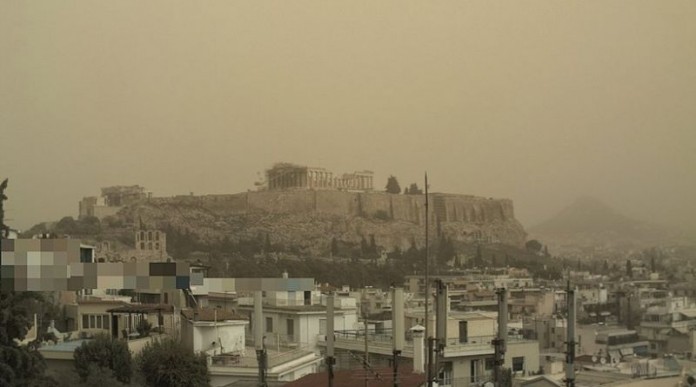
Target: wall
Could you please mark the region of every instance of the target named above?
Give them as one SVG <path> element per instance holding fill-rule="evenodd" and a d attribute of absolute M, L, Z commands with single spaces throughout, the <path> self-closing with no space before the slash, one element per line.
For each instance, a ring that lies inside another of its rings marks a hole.
<path fill-rule="evenodd" d="M 423 224 L 425 215 L 425 195 L 399 195 L 380 192 L 357 192 L 333 190 L 286 190 L 284 191 L 258 191 L 227 195 L 183 196 L 147 199 L 145 203 L 154 207 L 162 206 L 162 210 L 167 211 L 166 205 L 174 205 L 180 208 L 189 208 L 198 210 L 197 216 L 206 216 L 213 213 L 217 218 L 253 213 L 294 214 L 321 214 L 345 217 L 349 219 L 357 217 L 374 220 L 382 226 L 394 223 L 384 223 L 382 217 L 386 215 L 387 220 L 410 223 L 419 226 Z M 439 221 L 444 232 L 455 240 L 466 241 L 477 241 L 484 240 L 522 246 L 526 238 L 526 234 L 519 222 L 515 219 L 512 201 L 507 199 L 496 199 L 463 195 L 434 193 L 429 195 L 432 210 L 430 219 L 433 225 Z"/>
<path fill-rule="evenodd" d="M 537 372 L 539 369 L 539 344 L 535 341 L 521 341 L 519 342 L 509 342 L 507 346 L 507 351 L 505 355 L 505 367 L 512 368 L 512 357 L 524 357 L 524 369 L 527 375 L 531 372 Z"/>
<path fill-rule="evenodd" d="M 204 207 L 208 210 L 223 214 L 243 213 L 253 211 L 261 211 L 273 213 L 298 213 L 315 212 L 348 216 L 361 216 L 372 217 L 378 211 L 385 211 L 392 219 L 420 223 L 424 216 L 425 195 L 398 195 L 379 192 L 356 192 L 332 190 L 286 190 L 284 191 L 258 191 L 227 195 L 181 196 L 166 198 L 152 198 L 147 201 L 154 205 L 177 204 Z M 513 204 L 511 200 L 486 198 L 467 195 L 433 193 L 429 195 L 433 210 L 433 220 L 437 217 L 442 222 L 481 223 L 512 220 L 514 216 Z"/>

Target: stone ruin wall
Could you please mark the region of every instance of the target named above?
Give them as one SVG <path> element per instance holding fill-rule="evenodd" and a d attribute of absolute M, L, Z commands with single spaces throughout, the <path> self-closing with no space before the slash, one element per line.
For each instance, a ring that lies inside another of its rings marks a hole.
<path fill-rule="evenodd" d="M 247 192 L 227 195 L 183 196 L 147 199 L 154 204 L 166 204 L 198 207 L 222 217 L 264 212 L 282 214 L 317 213 L 348 217 L 378 218 L 385 215 L 391 220 L 409 222 L 422 226 L 425 215 L 424 195 L 397 195 L 380 192 L 371 193 L 321 190 L 287 190 L 277 191 Z M 435 225 L 438 220 L 450 234 L 455 234 L 455 239 L 469 240 L 476 230 L 508 244 L 522 245 L 527 235 L 520 224 L 514 217 L 513 202 L 507 199 L 495 199 L 466 195 L 430 193 L 431 224 Z"/>
<path fill-rule="evenodd" d="M 421 224 L 425 215 L 424 195 L 399 195 L 377 192 L 367 193 L 357 192 L 297 190 L 295 191 L 273 191 L 249 192 L 233 194 L 194 196 L 181 196 L 147 199 L 154 204 L 176 204 L 201 207 L 220 215 L 236 215 L 257 211 L 273 213 L 286 213 L 290 214 L 314 212 L 343 216 L 375 217 L 378 213 L 386 213 L 390 219 Z M 512 200 L 506 199 L 496 199 L 464 195 L 434 193 L 430 195 L 430 208 L 433 220 L 438 219 L 443 222 L 486 223 L 515 220 Z"/>

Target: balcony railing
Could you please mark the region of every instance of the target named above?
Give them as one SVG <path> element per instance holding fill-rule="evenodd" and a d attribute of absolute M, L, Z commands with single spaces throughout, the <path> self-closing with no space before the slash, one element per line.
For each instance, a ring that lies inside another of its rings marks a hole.
<path fill-rule="evenodd" d="M 446 348 L 453 351 L 474 350 L 480 350 L 492 348 L 495 336 L 471 336 L 464 340 L 457 338 L 446 339 Z M 390 347 L 392 342 L 392 336 L 390 330 L 386 330 L 382 332 L 377 333 L 368 331 L 367 336 L 368 345 L 375 347 Z M 335 331 L 335 336 L 337 343 L 343 340 L 351 342 L 365 342 L 365 332 L 360 330 L 348 330 L 346 331 Z M 522 335 L 511 335 L 508 335 L 508 343 L 520 342 L 525 340 Z M 405 346 L 409 348 L 413 347 L 413 338 L 407 334 L 405 338 Z"/>
<path fill-rule="evenodd" d="M 254 348 L 247 347 L 244 352 L 230 353 L 212 356 L 211 365 L 215 367 L 255 368 L 259 367 Z M 312 349 L 306 346 L 296 348 L 283 348 L 279 351 L 270 348 L 267 353 L 268 368 L 276 367 L 283 364 L 315 353 Z"/>

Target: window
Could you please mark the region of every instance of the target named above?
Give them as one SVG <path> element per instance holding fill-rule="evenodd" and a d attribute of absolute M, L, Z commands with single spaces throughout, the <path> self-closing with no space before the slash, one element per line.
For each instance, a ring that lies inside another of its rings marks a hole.
<path fill-rule="evenodd" d="M 148 250 L 152 250 L 152 242 L 148 242 Z"/>
<path fill-rule="evenodd" d="M 271 333 L 273 332 L 273 320 L 271 317 L 267 317 L 266 320 L 266 332 Z"/>
<path fill-rule="evenodd" d="M 159 242 L 156 242 L 155 245 L 155 250 L 159 250 L 160 249 L 160 245 Z"/>
<path fill-rule="evenodd" d="M 492 370 L 494 367 L 495 361 L 494 363 L 494 358 L 486 358 L 485 361 L 485 370 Z"/>
<path fill-rule="evenodd" d="M 294 334 L 294 320 L 292 319 L 287 319 L 286 322 L 286 331 L 288 336 L 293 336 Z"/>
<path fill-rule="evenodd" d="M 155 234 L 155 240 L 158 241 L 159 241 L 160 234 L 158 230 Z"/>
<path fill-rule="evenodd" d="M 459 342 L 462 343 L 467 343 L 468 339 L 468 322 L 466 321 L 459 321 Z"/>
<path fill-rule="evenodd" d="M 140 249 L 143 250 L 145 249 L 145 244 L 144 242 L 140 242 Z"/>
<path fill-rule="evenodd" d="M 110 315 L 106 314 L 82 314 L 82 329 L 102 329 L 106 330 L 110 329 Z"/>
<path fill-rule="evenodd" d="M 148 240 L 152 240 L 153 239 L 152 236 L 152 232 L 150 231 L 148 231 Z"/>
<path fill-rule="evenodd" d="M 326 328 L 326 319 L 319 319 L 319 334 L 322 335 L 326 335 L 327 333 Z"/>
<path fill-rule="evenodd" d="M 512 371 L 515 372 L 519 372 L 523 371 L 524 367 L 524 357 L 513 357 L 512 360 Z"/>
<path fill-rule="evenodd" d="M 480 359 L 470 360 L 470 382 L 473 383 L 477 383 L 478 381 L 478 370 Z"/>

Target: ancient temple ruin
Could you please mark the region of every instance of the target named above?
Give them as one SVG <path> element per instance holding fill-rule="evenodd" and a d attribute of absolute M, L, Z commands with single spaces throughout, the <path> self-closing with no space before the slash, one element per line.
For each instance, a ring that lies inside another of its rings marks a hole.
<path fill-rule="evenodd" d="M 323 168 L 310 167 L 287 163 L 278 163 L 266 171 L 266 183 L 264 188 L 271 190 L 282 190 L 295 189 L 318 190 L 322 189 L 331 190 L 364 191 L 369 191 L 373 190 L 373 172 L 367 170 L 350 173 L 345 173 L 340 176 L 336 176 L 331 172 Z"/>

